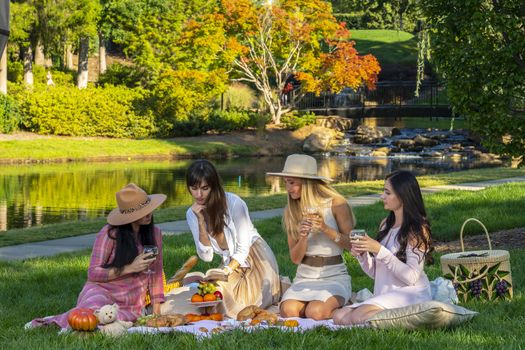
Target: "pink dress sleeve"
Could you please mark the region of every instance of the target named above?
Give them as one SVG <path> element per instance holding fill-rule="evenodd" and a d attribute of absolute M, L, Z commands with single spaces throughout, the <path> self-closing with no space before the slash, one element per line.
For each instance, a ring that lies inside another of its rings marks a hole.
<path fill-rule="evenodd" d="M 151 267 L 155 272 L 151 276 L 149 283 L 149 287 L 151 298 L 152 305 L 153 304 L 161 303 L 165 301 L 164 295 L 163 276 L 163 264 L 162 241 L 162 234 L 160 229 L 155 225 L 154 232 L 154 237 L 156 244 L 158 248 L 158 254 L 155 261 Z"/>
<path fill-rule="evenodd" d="M 373 258 L 370 254 L 366 253 L 359 255 L 356 257 L 362 269 L 366 274 L 372 278 L 375 278 L 375 258 Z"/>
<path fill-rule="evenodd" d="M 111 239 L 108 235 L 109 225 L 105 225 L 98 234 L 94 243 L 92 253 L 90 264 L 88 270 L 88 281 L 95 282 L 108 282 L 109 269 L 102 266 L 108 262 L 113 252 L 115 245 L 115 240 Z"/>
<path fill-rule="evenodd" d="M 404 263 L 397 258 L 392 252 L 382 245 L 375 259 L 381 260 L 385 265 L 388 271 L 390 271 L 394 276 L 408 285 L 415 285 L 423 271 L 424 263 L 424 252 L 418 249 L 413 250 L 413 246 L 407 245 L 406 252 L 406 263 Z"/>

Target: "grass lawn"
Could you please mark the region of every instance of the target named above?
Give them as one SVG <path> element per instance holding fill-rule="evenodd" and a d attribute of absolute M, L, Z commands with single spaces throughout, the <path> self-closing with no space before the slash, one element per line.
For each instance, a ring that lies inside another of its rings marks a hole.
<path fill-rule="evenodd" d="M 78 138 L 51 137 L 47 138 L 38 138 L 30 140 L 23 140 L 1 141 L 0 146 L 0 160 L 22 159 L 43 160 L 64 159 L 87 160 L 100 160 L 113 157 L 122 159 L 140 157 L 157 157 L 170 158 L 179 156 L 188 157 L 188 155 L 214 156 L 241 155 L 248 155 L 253 154 L 253 150 L 248 147 L 222 142 L 204 142 L 196 140 L 178 141 L 155 139 L 142 140 L 97 138 L 88 138 L 84 139 Z"/>
<path fill-rule="evenodd" d="M 0 247 L 19 244 L 73 236 L 97 232 L 104 223 L 106 219 L 99 219 L 38 226 L 25 229 L 15 229 L 4 232 L 0 235 Z M 462 183 L 520 176 L 525 176 L 525 168 L 516 169 L 504 168 L 487 168 L 417 177 L 421 187 Z M 346 197 L 350 197 L 381 192 L 383 187 L 383 180 L 335 184 L 335 188 Z M 282 193 L 269 195 L 256 195 L 244 198 L 251 211 L 279 208 L 286 206 L 286 195 Z M 155 221 L 159 223 L 185 219 L 186 206 L 178 206 L 178 207 L 158 209 L 155 213 Z M 475 205 L 464 209 L 469 212 Z M 511 191 L 510 196 L 518 195 Z M 487 204 L 487 211 L 492 207 Z M 506 208 L 503 204 L 500 208 Z M 368 215 L 366 210 L 364 215 Z"/>
<path fill-rule="evenodd" d="M 2 296 L 0 325 L 2 332 L 2 349 L 43 349 L 82 348 L 93 349 L 106 348 L 119 349 L 150 348 L 154 349 L 175 348 L 223 349 L 230 348 L 328 348 L 349 347 L 359 349 L 373 349 L 382 348 L 401 349 L 412 348 L 469 349 L 522 348 L 525 329 L 525 300 L 522 292 L 525 281 L 525 272 L 519 268 L 525 264 L 525 249 L 515 249 L 510 251 L 515 298 L 511 301 L 490 303 L 470 302 L 463 306 L 481 313 L 471 321 L 451 330 L 422 330 L 418 331 L 355 329 L 332 332 L 325 329 L 317 329 L 303 334 L 269 330 L 246 334 L 239 331 L 219 335 L 207 340 L 199 341 L 187 334 L 145 335 L 129 335 L 116 340 L 106 339 L 98 334 L 82 337 L 74 335 L 58 336 L 56 328 L 41 328 L 27 332 L 22 329 L 23 325 L 32 318 L 64 312 L 73 306 L 86 278 L 86 272 L 89 262 L 89 251 L 17 262 L 0 262 L 0 292 Z M 438 237 L 450 232 L 449 239 L 458 238 L 459 224 L 465 217 L 476 215 L 492 229 L 509 220 L 515 226 L 523 226 L 523 195 L 525 185 L 512 184 L 472 193 L 452 191 L 426 196 L 425 200 L 433 223 L 433 229 Z M 273 249 L 278 261 L 281 275 L 295 276 L 296 267 L 290 262 L 285 236 L 281 228 L 280 217 L 256 222 L 257 228 Z M 194 245 L 190 234 L 164 237 L 164 264 L 166 273 L 169 277 L 194 251 Z M 371 228 L 376 226 L 385 213 L 381 207 L 375 205 L 368 207 L 355 208 L 360 227 Z M 355 259 L 346 254 L 347 265 L 351 276 L 354 291 L 364 288 L 373 289 L 373 281 L 362 272 Z M 505 217 L 498 211 L 491 212 L 503 204 L 499 199 L 507 196 L 512 192 L 516 192 L 516 197 L 521 196 L 521 207 L 510 198 L 510 204 L 514 203 L 514 208 L 501 209 Z M 435 264 L 426 268 L 429 278 L 433 279 L 441 275 L 438 255 Z M 210 264 L 199 262 L 196 270 L 204 270 L 218 263 L 217 258 Z M 471 206 L 480 207 L 483 212 L 476 213 Z"/>
<path fill-rule="evenodd" d="M 402 31 L 392 30 L 351 30 L 351 40 L 354 40 L 356 43 L 355 47 L 360 54 L 366 54 L 371 53 L 379 60 L 380 64 L 415 64 L 417 61 L 417 37 L 410 33 Z"/>

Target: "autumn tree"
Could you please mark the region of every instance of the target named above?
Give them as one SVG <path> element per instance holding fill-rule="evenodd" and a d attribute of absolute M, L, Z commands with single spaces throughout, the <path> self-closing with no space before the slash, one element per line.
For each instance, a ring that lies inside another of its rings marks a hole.
<path fill-rule="evenodd" d="M 279 125 L 281 116 L 292 109 L 295 103 L 308 92 L 319 94 L 323 91 L 339 92 L 345 87 L 356 88 L 365 82 L 370 88 L 375 84 L 380 65 L 372 55 L 359 56 L 353 46 L 353 42 L 348 41 L 349 35 L 343 24 L 339 24 L 332 15 L 330 3 L 319 0 L 253 1 L 249 0 L 221 0 L 219 10 L 215 13 L 206 15 L 188 24 L 186 28 L 191 38 L 186 44 L 197 50 L 216 50 L 218 58 L 230 65 L 230 76 L 232 80 L 245 82 L 255 87 L 262 96 L 274 123 Z M 293 78 L 298 80 L 301 84 L 298 90 L 293 94 L 291 103 L 284 106 L 281 98 L 285 84 Z M 216 27 L 213 32 L 207 29 L 211 22 Z"/>
<path fill-rule="evenodd" d="M 515 165 L 522 161 L 525 152 L 525 7 L 522 0 L 475 0 L 469 1 L 421 0 L 421 4 L 430 32 L 431 53 L 432 61 L 446 81 L 448 97 L 455 112 L 466 117 L 472 128 L 480 134 L 482 142 L 494 152 L 515 157 Z"/>

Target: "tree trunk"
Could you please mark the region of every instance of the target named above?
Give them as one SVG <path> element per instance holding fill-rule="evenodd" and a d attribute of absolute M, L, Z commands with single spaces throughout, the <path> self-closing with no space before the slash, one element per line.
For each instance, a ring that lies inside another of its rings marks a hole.
<path fill-rule="evenodd" d="M 65 50 L 65 58 L 66 68 L 70 70 L 74 70 L 73 61 L 73 57 L 72 46 L 71 44 L 67 44 Z"/>
<path fill-rule="evenodd" d="M 23 59 L 23 76 L 25 84 L 32 86 L 34 83 L 34 79 L 32 69 L 32 65 L 33 55 L 32 50 L 30 45 L 24 50 Z"/>
<path fill-rule="evenodd" d="M 6 45 L 0 57 L 0 93 L 5 94 L 3 95 L 7 94 L 7 45 Z"/>
<path fill-rule="evenodd" d="M 105 73 L 107 68 L 106 61 L 106 48 L 105 44 L 106 44 L 105 40 L 102 34 L 100 34 L 99 37 L 99 76 Z"/>
<path fill-rule="evenodd" d="M 45 65 L 44 48 L 40 40 L 38 40 L 36 46 L 35 50 L 34 59 L 35 65 L 43 66 Z"/>
<path fill-rule="evenodd" d="M 78 76 L 77 87 L 80 89 L 86 88 L 88 83 L 88 61 L 89 37 L 81 37 L 80 40 L 79 54 L 78 71 Z"/>

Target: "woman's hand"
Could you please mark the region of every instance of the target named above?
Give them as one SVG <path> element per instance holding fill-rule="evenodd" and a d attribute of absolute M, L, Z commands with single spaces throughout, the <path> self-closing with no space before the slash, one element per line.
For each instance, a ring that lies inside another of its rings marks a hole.
<path fill-rule="evenodd" d="M 381 244 L 367 235 L 363 236 L 358 239 L 351 241 L 352 246 L 351 251 L 355 257 L 354 253 L 360 255 L 366 252 L 371 252 L 369 253 L 377 254 L 381 248 Z"/>
<path fill-rule="evenodd" d="M 134 259 L 132 263 L 125 266 L 125 270 L 126 269 L 125 273 L 135 273 L 142 272 L 148 268 L 150 264 L 154 262 L 156 259 L 156 257 L 151 258 L 151 254 L 149 253 L 145 253 L 147 254 L 141 253 L 143 254 L 140 254 Z"/>
<path fill-rule="evenodd" d="M 205 221 L 205 217 L 204 215 L 206 207 L 205 205 L 197 204 L 198 203 L 193 203 L 193 205 L 191 207 L 192 211 L 194 212 L 197 217 L 199 222 L 202 223 Z"/>
<path fill-rule="evenodd" d="M 312 231 L 317 232 L 321 232 L 325 233 L 327 231 L 328 227 L 325 223 L 323 218 L 319 215 L 317 214 L 313 214 L 315 215 L 309 215 L 306 219 L 306 220 L 311 226 Z"/>
<path fill-rule="evenodd" d="M 308 237 L 309 234 L 312 229 L 312 224 L 308 221 L 304 219 L 303 219 L 300 224 L 299 231 L 299 237 Z"/>

